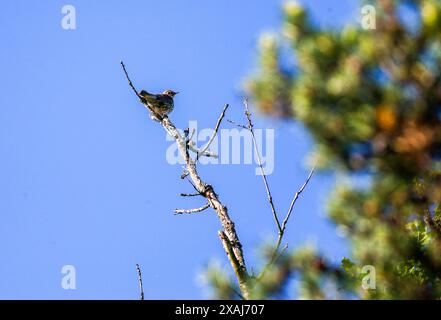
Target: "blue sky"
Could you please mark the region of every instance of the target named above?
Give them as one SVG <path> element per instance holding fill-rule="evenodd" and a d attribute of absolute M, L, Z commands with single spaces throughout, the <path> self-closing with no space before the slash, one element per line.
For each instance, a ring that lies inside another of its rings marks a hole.
<path fill-rule="evenodd" d="M 197 120 L 200 128 L 212 128 L 224 103 L 231 103 L 228 118 L 242 121 L 240 83 L 256 66 L 256 45 L 259 33 L 279 29 L 281 13 L 279 1 L 128 1 L 3 1 L 0 13 L 0 67 L 2 71 L 0 79 L 0 242 L 0 299 L 138 299 L 138 286 L 135 264 L 140 263 L 143 273 L 146 299 L 201 299 L 208 296 L 197 275 L 209 261 L 216 260 L 229 267 L 217 235 L 220 225 L 213 211 L 176 217 L 172 210 L 201 205 L 201 199 L 179 198 L 178 193 L 191 191 L 189 184 L 179 179 L 181 168 L 167 163 L 165 154 L 168 146 L 163 128 L 151 121 L 130 90 L 118 63 L 124 60 L 136 86 L 156 93 L 169 88 L 182 92 L 175 99 L 176 107 L 170 119 L 183 129 L 190 120 Z M 249 268 L 257 261 L 259 244 L 275 235 L 276 230 L 260 177 L 255 175 L 253 165 L 215 165 L 199 167 L 202 178 L 214 186 L 228 208 L 242 240 Z M 333 174 L 321 172 L 315 176 L 297 204 L 285 238 L 291 249 L 306 243 L 314 243 L 335 262 L 348 253 L 344 240 L 335 235 L 335 228 L 325 217 L 326 198 L 334 185 Z M 313 147 L 311 139 L 298 123 L 265 119 L 256 114 L 256 128 L 275 128 L 275 170 L 269 177 L 277 209 L 283 214 L 287 209 L 291 198 L 307 176 L 306 157 Z M 333 26 L 355 21 L 358 0 L 330 1 L 320 0 L 309 6 L 319 26 Z M 76 7 L 77 30 L 61 29 L 61 8 L 68 3 Z M 76 267 L 77 290 L 65 290 L 60 286 L 64 264 Z"/>

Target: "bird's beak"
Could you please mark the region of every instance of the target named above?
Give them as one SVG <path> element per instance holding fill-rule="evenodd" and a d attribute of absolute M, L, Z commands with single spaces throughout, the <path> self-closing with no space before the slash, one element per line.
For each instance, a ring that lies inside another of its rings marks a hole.
<path fill-rule="evenodd" d="M 174 93 L 176 94 L 175 95 L 179 93 L 179 91 Z"/>

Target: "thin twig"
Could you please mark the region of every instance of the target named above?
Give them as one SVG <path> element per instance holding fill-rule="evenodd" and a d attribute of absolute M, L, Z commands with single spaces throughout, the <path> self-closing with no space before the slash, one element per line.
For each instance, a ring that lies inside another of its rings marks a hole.
<path fill-rule="evenodd" d="M 209 208 L 210 206 L 210 204 L 208 203 L 203 206 L 198 208 L 190 209 L 175 209 L 175 214 L 190 214 L 194 213 L 201 212 Z"/>
<path fill-rule="evenodd" d="M 227 122 L 228 122 L 239 127 L 243 129 L 247 129 L 248 131 L 248 127 L 242 124 L 239 124 L 232 120 L 228 119 L 227 118 Z"/>
<path fill-rule="evenodd" d="M 201 196 L 201 194 L 199 193 L 191 193 L 193 194 L 185 193 L 180 193 L 182 194 L 178 194 L 183 197 L 188 197 Z"/>
<path fill-rule="evenodd" d="M 200 153 L 203 155 L 208 149 L 212 143 L 219 129 L 221 123 L 229 106 L 229 104 L 225 104 L 221 114 L 217 121 L 214 131 L 212 135 L 206 145 L 202 148 Z M 197 160 L 199 157 L 199 153 L 197 153 Z"/>
<path fill-rule="evenodd" d="M 136 267 L 138 275 L 138 279 L 140 291 L 140 300 L 144 300 L 144 295 L 142 279 L 142 275 L 141 270 L 139 264 L 136 264 Z"/>
<path fill-rule="evenodd" d="M 136 89 L 133 84 L 129 76 L 124 63 L 122 62 L 124 61 L 120 61 L 120 63 L 122 67 L 129 84 L 129 85 L 138 97 L 142 100 L 142 97 L 141 97 Z"/>
<path fill-rule="evenodd" d="M 188 171 L 184 170 L 183 171 L 183 172 L 180 177 L 181 179 L 185 179 L 188 175 L 189 174 Z"/>
<path fill-rule="evenodd" d="M 162 121 L 165 116 L 164 117 L 160 115 L 152 109 L 150 105 L 149 105 L 144 97 L 140 95 L 134 86 L 129 76 L 124 63 L 122 62 L 124 61 L 120 61 L 120 63 L 124 72 L 129 85 L 132 89 L 136 95 L 140 100 L 146 108 L 148 108 L 152 115 L 161 121 Z M 165 129 L 168 131 L 168 130 L 166 127 Z"/>
<path fill-rule="evenodd" d="M 189 151 L 189 144 L 190 140 L 188 138 L 189 132 L 188 128 L 187 130 L 184 130 L 185 146 L 186 157 L 185 157 L 186 159 L 190 158 Z"/>
<path fill-rule="evenodd" d="M 273 217 L 276 223 L 279 233 L 279 235 L 282 230 L 276 211 L 273 201 L 272 195 L 270 189 L 265 172 L 264 171 L 257 143 L 254 132 L 253 123 L 252 124 L 251 114 L 248 107 L 248 102 L 246 98 L 243 100 L 245 110 L 245 114 L 248 121 L 248 129 L 251 133 L 254 146 L 257 157 L 258 163 L 262 177 L 266 190 L 268 200 L 272 211 Z"/>
<path fill-rule="evenodd" d="M 282 223 L 282 225 L 281 229 L 279 233 L 278 240 L 277 240 L 275 252 L 277 252 L 280 246 L 286 227 L 287 224 L 293 210 L 295 204 L 300 195 L 304 190 L 312 177 L 315 171 L 315 165 L 313 165 L 312 169 L 311 169 L 307 178 L 301 187 L 295 194 L 291 202 L 290 206 L 286 215 Z"/>
<path fill-rule="evenodd" d="M 193 182 L 189 179 L 186 180 L 191 184 L 195 191 L 197 191 L 199 194 L 200 192 Z M 189 173 L 186 175 L 186 179 L 188 177 Z"/>
<path fill-rule="evenodd" d="M 192 128 L 192 130 L 189 137 L 189 140 L 192 140 L 195 132 L 195 128 Z"/>

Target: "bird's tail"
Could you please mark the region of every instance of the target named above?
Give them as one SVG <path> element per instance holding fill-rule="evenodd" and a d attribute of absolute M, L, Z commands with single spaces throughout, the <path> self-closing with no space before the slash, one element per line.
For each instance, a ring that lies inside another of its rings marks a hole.
<path fill-rule="evenodd" d="M 151 94 L 144 90 L 141 90 L 139 93 L 140 95 L 146 98 L 148 97 L 152 97 L 152 94 Z"/>

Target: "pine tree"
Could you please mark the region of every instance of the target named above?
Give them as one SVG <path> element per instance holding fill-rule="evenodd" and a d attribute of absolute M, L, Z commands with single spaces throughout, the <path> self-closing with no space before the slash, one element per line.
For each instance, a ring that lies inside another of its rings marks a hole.
<path fill-rule="evenodd" d="M 329 200 L 328 212 L 331 219 L 346 235 L 351 247 L 351 257 L 343 259 L 341 265 L 333 266 L 311 248 L 303 248 L 284 254 L 271 265 L 262 277 L 253 279 L 253 295 L 258 298 L 278 297 L 293 277 L 300 280 L 299 298 L 428 299 L 441 299 L 441 4 L 440 0 L 412 1 L 379 0 L 360 3 L 360 7 L 370 4 L 365 10 L 368 27 L 350 25 L 341 29 L 321 29 L 315 26 L 306 10 L 295 2 L 287 2 L 283 8 L 283 28 L 279 34 L 265 34 L 260 38 L 258 71 L 246 80 L 245 88 L 261 112 L 270 116 L 301 121 L 314 138 L 316 145 L 315 155 L 320 168 L 332 169 L 353 177 L 362 175 L 369 178 L 369 186 L 362 188 L 350 183 L 339 181 Z M 223 275 L 210 271 L 209 275 L 219 297 L 227 298 L 233 294 Z M 402 13 L 404 9 L 414 13 L 415 19 L 405 19 Z M 295 64 L 290 66 L 286 58 L 288 54 L 294 58 Z"/>

